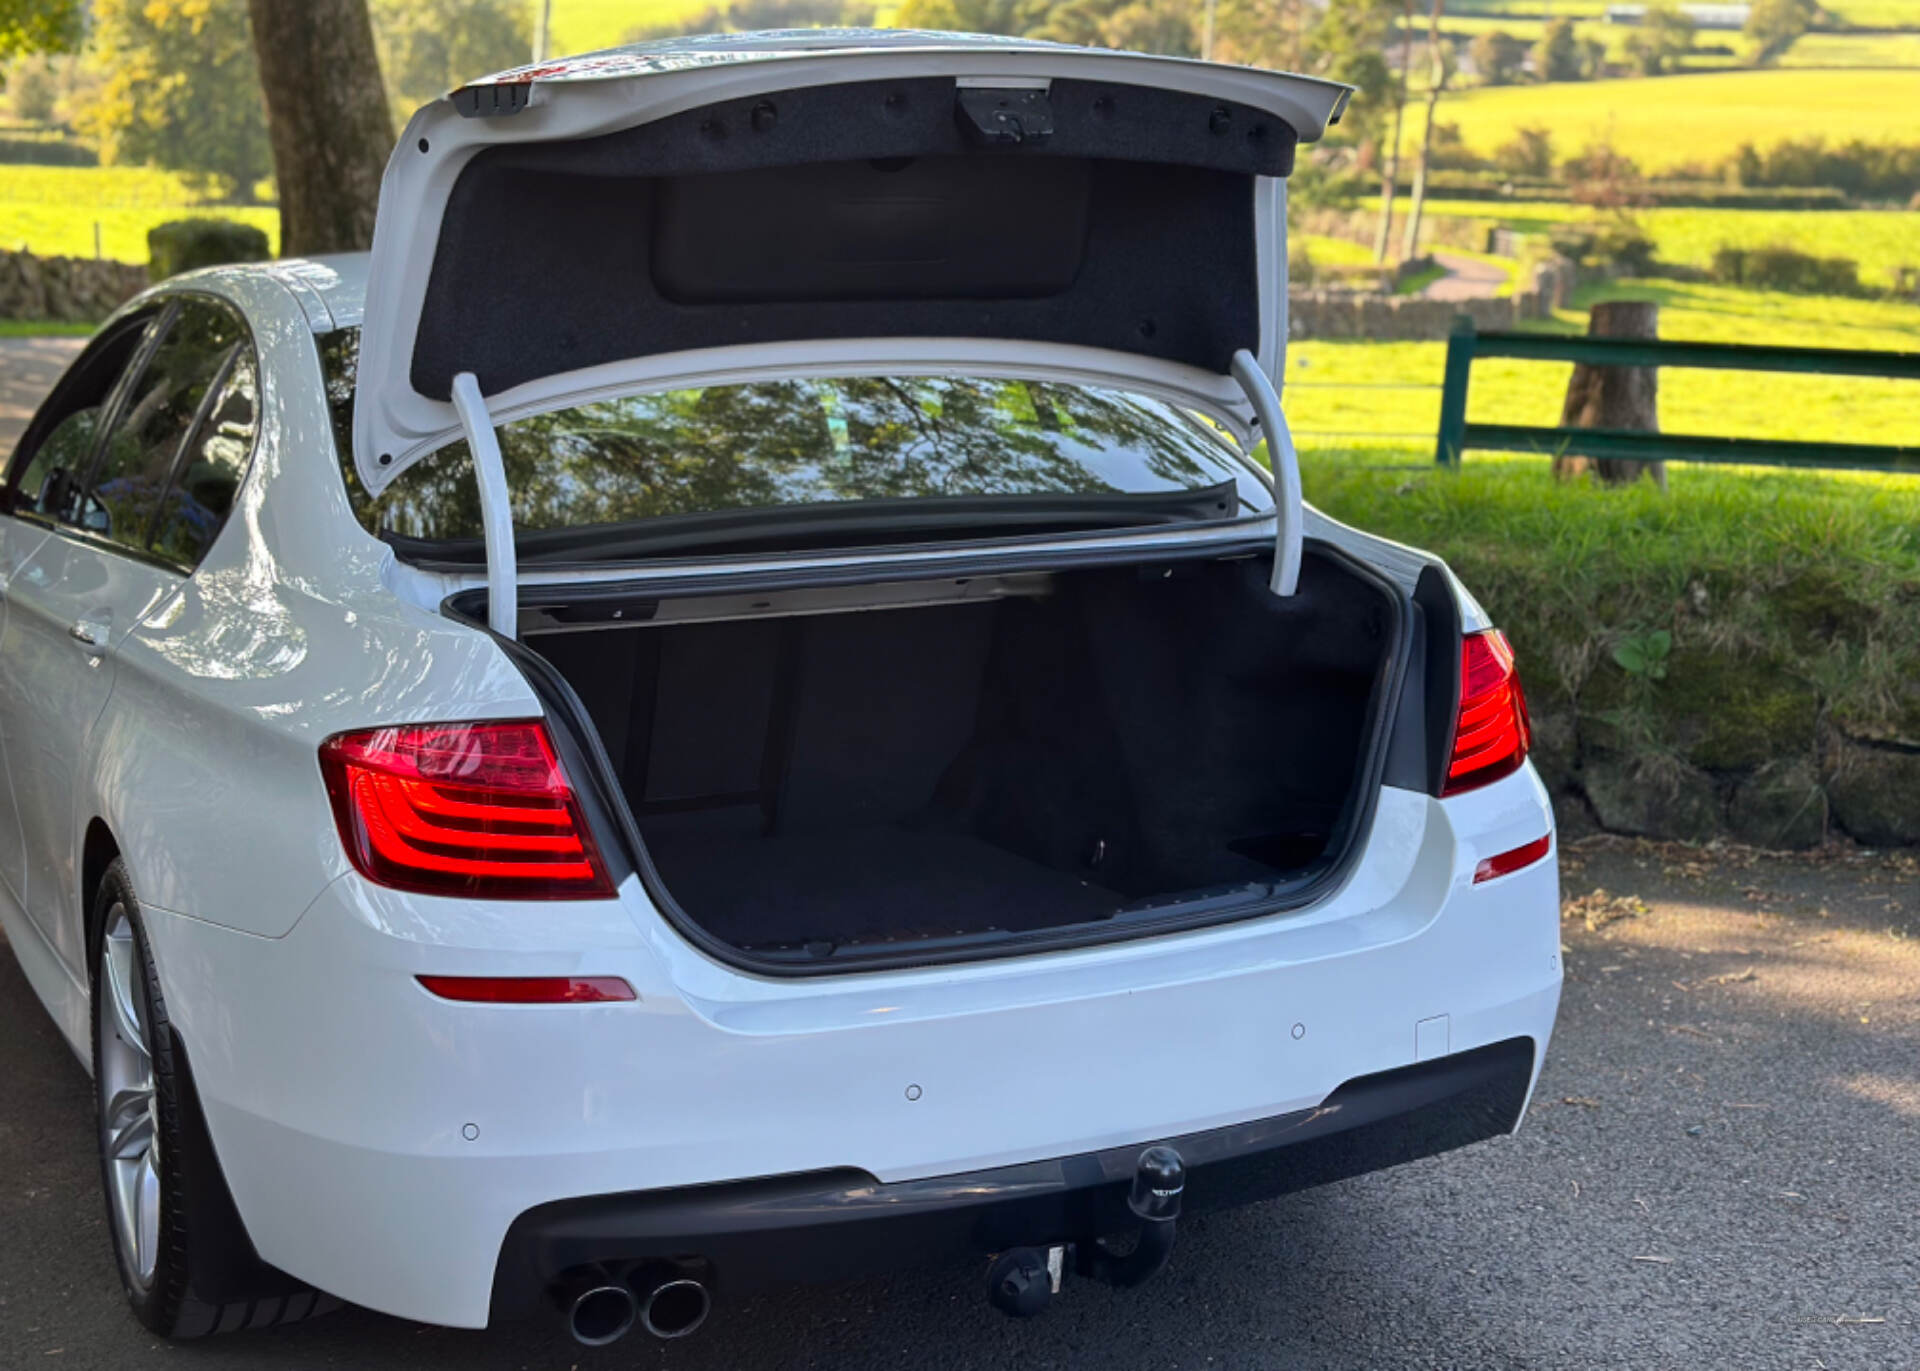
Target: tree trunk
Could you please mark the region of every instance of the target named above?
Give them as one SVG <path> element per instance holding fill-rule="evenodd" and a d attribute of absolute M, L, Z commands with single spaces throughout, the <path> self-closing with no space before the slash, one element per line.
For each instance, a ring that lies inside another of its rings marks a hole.
<path fill-rule="evenodd" d="M 1400 69 L 1395 95 L 1394 122 L 1386 164 L 1383 171 L 1380 214 L 1375 243 L 1376 263 L 1385 264 L 1390 248 L 1394 198 L 1396 193 L 1405 108 L 1408 92 L 1407 80 L 1410 62 L 1414 0 L 1406 0 L 1403 20 Z"/>
<path fill-rule="evenodd" d="M 1657 395 L 1657 367 L 1600 366 L 1578 363 L 1569 382 L 1559 426 L 1658 432 Z M 1658 304 L 1644 301 L 1618 301 L 1594 304 L 1590 312 L 1588 336 L 1657 340 Z M 1628 484 L 1649 473 L 1663 491 L 1668 487 L 1664 462 L 1612 458 L 1596 459 L 1564 455 L 1556 456 L 1551 467 L 1556 478 L 1565 480 L 1591 470 L 1601 484 Z"/>
<path fill-rule="evenodd" d="M 393 145 L 392 123 L 365 0 L 249 0 L 254 45 L 266 104 L 281 210 L 281 254 L 289 256 L 365 249 L 371 245 L 380 182 Z"/>
<path fill-rule="evenodd" d="M 1410 261 L 1418 256 L 1418 243 L 1429 169 L 1437 103 L 1446 85 L 1448 72 L 1441 44 L 1440 22 L 1445 0 L 1432 0 L 1429 22 L 1430 85 L 1426 104 L 1424 133 L 1411 193 L 1409 210 L 1401 256 L 1402 261 Z"/>
<path fill-rule="evenodd" d="M 1430 89 L 1426 103 L 1424 131 L 1410 196 L 1410 205 L 1404 232 L 1401 255 L 1403 261 L 1412 261 L 1419 253 L 1419 235 L 1422 221 L 1435 119 L 1435 109 L 1441 92 L 1437 86 Z"/>

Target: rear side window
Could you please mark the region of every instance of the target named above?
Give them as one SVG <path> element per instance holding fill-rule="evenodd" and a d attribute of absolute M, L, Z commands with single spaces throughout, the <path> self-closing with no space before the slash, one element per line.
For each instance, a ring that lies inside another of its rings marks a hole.
<path fill-rule="evenodd" d="M 258 364 L 251 347 L 242 345 L 234 354 L 202 420 L 183 451 L 171 484 L 160 505 L 151 542 L 152 552 L 172 562 L 194 566 L 203 558 L 231 511 L 252 450 L 257 424 L 258 398 Z"/>
<path fill-rule="evenodd" d="M 9 462 L 6 508 L 13 513 L 72 522 L 78 489 L 92 455 L 109 400 L 161 313 L 157 311 L 121 320 L 92 341 L 63 376 L 36 415 Z"/>
<path fill-rule="evenodd" d="M 223 394 L 230 369 L 247 346 L 244 324 L 229 310 L 208 300 L 188 299 L 179 306 L 137 378 L 122 396 L 119 411 L 68 521 L 130 549 L 145 551 L 156 525 L 197 527 L 206 523 L 206 514 L 177 480 L 190 442 L 208 416 L 208 406 Z M 202 550 L 218 527 L 217 519 L 198 544 Z"/>

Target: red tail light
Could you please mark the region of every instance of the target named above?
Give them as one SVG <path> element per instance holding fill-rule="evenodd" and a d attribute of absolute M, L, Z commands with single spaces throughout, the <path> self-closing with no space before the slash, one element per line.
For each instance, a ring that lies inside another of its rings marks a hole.
<path fill-rule="evenodd" d="M 358 871 L 375 882 L 404 890 L 473 897 L 540 899 L 608 897 L 614 892 L 575 798 L 540 721 L 380 728 L 335 736 L 321 745 L 320 760 L 343 844 Z"/>
<path fill-rule="evenodd" d="M 1511 774 L 1523 764 L 1530 746 L 1530 721 L 1510 644 L 1497 629 L 1468 635 L 1463 642 L 1459 707 L 1448 773 L 1442 795 L 1456 794 Z"/>

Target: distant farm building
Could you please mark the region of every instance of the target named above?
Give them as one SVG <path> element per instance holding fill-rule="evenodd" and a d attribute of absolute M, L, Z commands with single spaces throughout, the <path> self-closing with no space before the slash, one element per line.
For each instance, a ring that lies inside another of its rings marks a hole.
<path fill-rule="evenodd" d="M 1701 30 L 1740 30 L 1745 27 L 1751 7 L 1747 4 L 1716 4 L 1699 3 L 1679 5 L 1679 12 Z M 1607 24 L 1638 25 L 1644 22 L 1649 6 L 1642 4 L 1617 4 L 1606 7 L 1603 18 Z"/>

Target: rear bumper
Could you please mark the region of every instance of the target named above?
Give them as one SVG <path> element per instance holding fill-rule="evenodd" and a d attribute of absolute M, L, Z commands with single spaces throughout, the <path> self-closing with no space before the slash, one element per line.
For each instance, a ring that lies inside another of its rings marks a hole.
<path fill-rule="evenodd" d="M 1551 859 L 1484 884 L 1472 881 L 1477 862 L 1551 831 L 1540 783 L 1529 770 L 1446 801 L 1385 789 L 1366 850 L 1343 889 L 1314 909 L 1171 936 L 981 964 L 795 981 L 751 978 L 701 957 L 663 924 L 629 880 L 620 899 L 503 906 L 382 891 L 349 874 L 327 888 L 283 939 L 260 938 L 152 907 L 147 922 L 170 1012 L 186 1043 L 222 1172 L 260 1257 L 319 1289 L 399 1317 L 470 1328 L 487 1324 L 509 1231 L 533 1212 L 649 1192 L 666 1200 L 803 1176 L 853 1190 L 893 1187 L 1116 1153 L 1128 1168 L 1144 1145 L 1318 1114 L 1350 1083 L 1521 1038 L 1545 1054 L 1560 993 L 1558 883 Z M 454 1004 L 428 994 L 419 975 L 620 975 L 637 991 L 632 1003 L 546 1006 Z M 675 1220 L 657 1231 L 679 1241 L 703 1230 Z"/>
<path fill-rule="evenodd" d="M 771 1283 L 837 1280 L 1027 1245 L 1087 1239 L 1136 1226 L 1125 1200 L 1142 1144 L 934 1178 L 885 1183 L 859 1171 L 848 1170 L 555 1202 L 526 1211 L 509 1228 L 495 1275 L 491 1312 L 495 1320 L 525 1317 L 540 1309 L 543 1293 L 562 1272 L 591 1262 L 614 1269 L 650 1261 L 697 1258 L 711 1266 L 718 1287 L 731 1293 Z M 1317 1107 L 1169 1139 L 1189 1166 L 1183 1207 L 1188 1214 L 1246 1204 L 1419 1159 L 1512 1131 L 1521 1118 L 1536 1063 L 1534 1040 L 1515 1038 L 1453 1055 L 1348 1081 Z"/>

